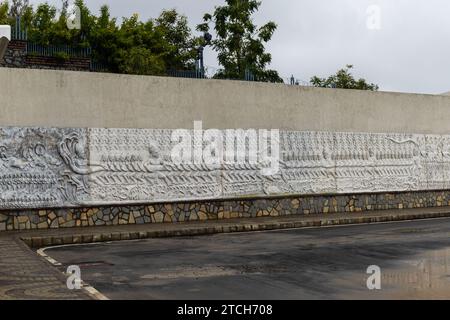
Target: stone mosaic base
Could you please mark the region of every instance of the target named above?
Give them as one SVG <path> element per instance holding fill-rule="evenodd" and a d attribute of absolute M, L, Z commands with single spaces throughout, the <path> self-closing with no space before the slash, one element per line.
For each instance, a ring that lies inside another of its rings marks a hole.
<path fill-rule="evenodd" d="M 329 196 L 311 196 L 265 199 L 225 201 L 181 202 L 177 203 L 130 206 L 103 207 L 70 209 L 56 209 L 9 211 L 0 211 L 0 231 L 96 226 L 135 224 L 156 223 L 170 223 L 190 221 L 276 216 L 339 213 L 346 213 L 379 210 L 450 206 L 450 191 L 428 191 L 426 192 L 386 193 L 376 194 L 341 195 Z"/>

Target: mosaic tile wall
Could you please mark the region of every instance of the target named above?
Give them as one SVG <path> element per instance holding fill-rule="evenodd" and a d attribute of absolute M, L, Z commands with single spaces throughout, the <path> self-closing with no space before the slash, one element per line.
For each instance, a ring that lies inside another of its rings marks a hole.
<path fill-rule="evenodd" d="M 0 231 L 58 228 L 155 223 L 172 223 L 188 221 L 197 221 L 239 218 L 250 218 L 274 216 L 344 213 L 353 213 L 378 210 L 417 208 L 450 206 L 450 191 L 428 191 L 426 192 L 386 193 L 376 194 L 344 195 L 328 196 L 311 196 L 265 199 L 225 201 L 215 201 L 193 202 L 131 206 L 121 206 L 99 207 L 72 209 L 56 209 L 5 211 L 0 211 Z"/>

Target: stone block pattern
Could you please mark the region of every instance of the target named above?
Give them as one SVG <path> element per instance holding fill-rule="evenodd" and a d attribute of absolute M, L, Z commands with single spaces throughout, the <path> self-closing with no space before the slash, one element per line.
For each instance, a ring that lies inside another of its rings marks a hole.
<path fill-rule="evenodd" d="M 38 56 L 32 56 L 28 55 L 25 59 L 25 67 L 33 69 L 45 69 L 58 70 L 81 71 L 90 71 L 90 66 L 91 62 L 90 58 L 83 58 L 71 57 L 66 60 L 61 61 L 54 57 Z"/>
<path fill-rule="evenodd" d="M 215 201 L 187 202 L 144 205 L 99 207 L 68 209 L 52 209 L 9 211 L 0 211 L 0 231 L 79 227 L 158 223 L 172 223 L 192 221 L 220 220 L 225 219 L 241 218 L 274 217 L 292 215 L 303 215 L 345 213 L 351 214 L 366 211 L 450 206 L 450 191 L 430 191 L 424 192 L 387 193 L 373 194 L 337 195 L 288 197 L 282 198 Z"/>
<path fill-rule="evenodd" d="M 3 61 L 0 60 L 0 67 L 26 68 L 31 69 L 45 69 L 58 70 L 81 71 L 90 71 L 91 67 L 91 58 L 86 58 L 70 57 L 69 59 L 62 61 L 54 57 L 34 55 L 27 54 L 27 41 L 19 40 L 12 40 L 9 44 Z"/>
<path fill-rule="evenodd" d="M 26 57 L 26 41 L 12 40 L 9 44 L 3 60 L 0 60 L 0 67 L 9 67 L 22 68 L 26 67 L 25 61 Z"/>

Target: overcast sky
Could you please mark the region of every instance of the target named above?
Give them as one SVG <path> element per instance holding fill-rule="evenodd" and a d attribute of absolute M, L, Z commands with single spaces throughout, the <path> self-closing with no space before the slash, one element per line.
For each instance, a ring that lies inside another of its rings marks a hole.
<path fill-rule="evenodd" d="M 264 0 L 260 10 L 255 16 L 255 21 L 258 25 L 273 19 L 278 25 L 278 29 L 267 48 L 273 57 L 272 68 L 277 69 L 282 77 L 287 78 L 292 75 L 307 82 L 313 75 L 326 76 L 347 64 L 353 64 L 355 68 L 354 74 L 380 85 L 381 90 L 424 93 L 440 93 L 450 91 L 450 1 L 445 0 Z M 138 13 L 143 20 L 156 16 L 165 8 L 175 8 L 188 17 L 193 28 L 200 21 L 205 12 L 212 12 L 214 6 L 224 4 L 223 0 L 85 0 L 92 10 L 97 12 L 102 4 L 108 4 L 114 16 L 120 17 Z M 208 50 L 205 64 L 213 68 L 217 66 L 215 55 Z M 374 4 L 380 9 L 380 20 L 377 19 L 376 9 L 367 11 Z M 61 0 L 52 0 L 47 2 L 59 4 Z M 35 3 L 43 1 L 31 0 Z"/>

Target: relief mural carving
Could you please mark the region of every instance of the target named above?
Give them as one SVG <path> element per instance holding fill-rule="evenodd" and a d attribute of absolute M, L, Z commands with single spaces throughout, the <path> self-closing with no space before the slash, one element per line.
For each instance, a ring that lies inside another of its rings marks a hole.
<path fill-rule="evenodd" d="M 47 208 L 195 200 L 200 200 L 280 195 L 330 194 L 439 190 L 448 189 L 450 185 L 450 136 L 436 135 L 309 132 L 280 131 L 279 161 L 280 169 L 275 175 L 261 175 L 261 168 L 265 164 L 243 163 L 225 163 L 215 166 L 200 164 L 176 164 L 170 159 L 174 143 L 171 138 L 173 130 L 127 129 L 11 128 L 0 128 L 0 209 Z"/>

